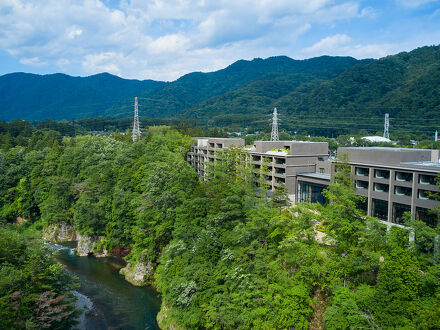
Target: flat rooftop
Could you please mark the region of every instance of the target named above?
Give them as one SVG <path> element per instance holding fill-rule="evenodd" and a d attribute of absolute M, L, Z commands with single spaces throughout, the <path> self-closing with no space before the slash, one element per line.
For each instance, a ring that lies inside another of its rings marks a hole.
<path fill-rule="evenodd" d="M 330 181 L 331 180 L 331 176 L 330 174 L 320 173 L 307 172 L 303 173 L 298 173 L 297 176 L 307 177 L 317 179 Z"/>

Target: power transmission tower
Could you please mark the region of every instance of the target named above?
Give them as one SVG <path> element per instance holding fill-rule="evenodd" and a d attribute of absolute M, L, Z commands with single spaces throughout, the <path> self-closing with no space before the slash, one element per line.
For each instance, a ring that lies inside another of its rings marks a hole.
<path fill-rule="evenodd" d="M 134 118 L 133 129 L 132 134 L 133 142 L 135 142 L 140 139 L 141 133 L 139 122 L 138 109 L 138 97 L 135 97 L 134 114 Z"/>
<path fill-rule="evenodd" d="M 389 115 L 387 112 L 385 115 L 384 132 L 383 137 L 389 139 Z"/>
<path fill-rule="evenodd" d="M 277 141 L 279 140 L 278 129 L 278 123 L 277 108 L 274 108 L 272 119 L 272 124 L 271 141 Z"/>

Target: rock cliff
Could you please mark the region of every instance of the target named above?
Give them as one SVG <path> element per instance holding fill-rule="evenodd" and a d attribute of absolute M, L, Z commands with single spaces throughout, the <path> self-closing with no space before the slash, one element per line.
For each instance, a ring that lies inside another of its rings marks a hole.
<path fill-rule="evenodd" d="M 126 267 L 125 267 L 120 270 L 120 275 L 124 275 L 125 279 L 134 285 L 139 286 L 146 285 L 153 275 L 154 271 L 153 267 L 147 257 L 140 257 L 138 261 L 133 265 L 132 263 L 128 263 Z"/>

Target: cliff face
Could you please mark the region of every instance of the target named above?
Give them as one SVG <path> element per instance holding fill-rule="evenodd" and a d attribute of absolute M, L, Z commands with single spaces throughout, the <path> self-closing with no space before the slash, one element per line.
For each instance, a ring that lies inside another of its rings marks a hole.
<path fill-rule="evenodd" d="M 92 254 L 96 256 L 97 257 L 105 257 L 110 255 L 106 249 L 105 248 L 99 249 L 97 249 L 97 245 L 102 242 L 103 238 L 101 237 L 84 235 L 77 233 L 77 237 L 78 245 L 76 249 L 76 253 L 80 256 L 87 256 Z"/>
<path fill-rule="evenodd" d="M 154 271 L 153 267 L 147 257 L 141 257 L 134 265 L 130 263 L 125 267 L 120 270 L 120 275 L 124 275 L 125 279 L 134 285 L 139 286 L 146 285 L 148 281 L 152 278 Z"/>
<path fill-rule="evenodd" d="M 73 226 L 67 223 L 61 222 L 62 223 L 50 225 L 43 230 L 42 238 L 46 241 L 52 242 L 56 243 L 72 241 L 76 241 L 76 232 Z"/>
<path fill-rule="evenodd" d="M 92 254 L 98 257 L 102 257 L 109 256 L 108 251 L 104 248 L 98 248 L 103 239 L 102 237 L 94 236 L 83 235 L 77 232 L 73 226 L 66 223 L 62 222 L 58 224 L 54 224 L 49 226 L 44 229 L 42 237 L 46 241 L 57 243 L 67 242 L 72 241 L 78 241 L 78 246 L 76 251 L 79 256 L 86 256 Z"/>

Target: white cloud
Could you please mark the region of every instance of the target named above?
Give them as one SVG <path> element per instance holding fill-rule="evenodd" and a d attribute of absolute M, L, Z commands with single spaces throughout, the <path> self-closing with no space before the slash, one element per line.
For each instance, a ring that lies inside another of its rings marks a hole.
<path fill-rule="evenodd" d="M 264 57 L 283 54 L 290 55 L 298 48 L 298 40 L 311 31 L 315 25 L 331 26 L 340 20 L 346 22 L 352 19 L 367 19 L 375 13 L 371 7 L 362 7 L 360 0 L 159 0 L 122 0 L 117 7 L 113 1 L 111 8 L 105 5 L 110 3 L 106 0 L 1 0 L 0 5 L 0 48 L 29 65 L 46 65 L 67 70 L 72 74 L 92 74 L 105 71 L 129 78 L 172 80 L 187 72 L 203 70 L 215 70 L 242 58 Z"/>
<path fill-rule="evenodd" d="M 332 55 L 345 56 L 351 56 L 357 58 L 379 58 L 396 52 L 402 45 L 388 43 L 380 44 L 354 44 L 352 38 L 345 34 L 339 34 L 326 37 L 309 47 L 304 48 L 301 52 L 308 56 Z"/>
<path fill-rule="evenodd" d="M 324 54 L 329 54 L 339 49 L 344 45 L 352 41 L 352 40 L 348 35 L 344 34 L 336 34 L 338 35 L 329 36 L 322 39 L 313 45 L 309 47 L 303 49 L 303 52 L 317 54 L 315 53 Z"/>
<path fill-rule="evenodd" d="M 31 66 L 36 67 L 46 66 L 47 64 L 47 62 L 42 61 L 37 57 L 33 57 L 31 58 L 22 58 L 18 61 L 22 64 Z"/>

